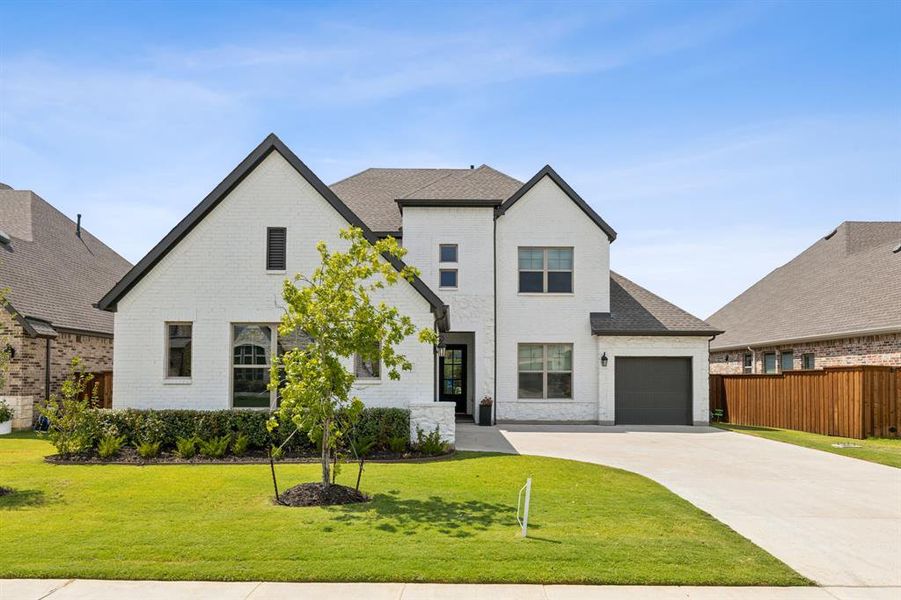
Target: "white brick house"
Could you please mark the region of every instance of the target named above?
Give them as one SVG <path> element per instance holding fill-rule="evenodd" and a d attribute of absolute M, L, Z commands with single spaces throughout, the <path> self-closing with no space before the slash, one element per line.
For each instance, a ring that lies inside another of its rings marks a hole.
<path fill-rule="evenodd" d="M 100 301 L 99 307 L 115 312 L 114 407 L 215 409 L 271 406 L 275 397 L 264 388 L 272 355 L 293 342 L 278 338 L 275 326 L 282 313 L 280 290 L 284 278 L 297 272 L 309 273 L 317 265 L 316 241 L 339 245 L 338 230 L 351 224 L 361 227 L 370 239 L 392 234 L 409 250 L 405 260 L 421 269 L 421 279 L 384 290 L 384 297 L 421 326 L 434 327 L 441 333 L 441 348 L 427 347 L 411 339 L 401 348 L 415 366 L 398 381 L 390 381 L 377 365 L 353 364 L 358 373 L 357 394 L 367 405 L 410 407 L 439 401 L 445 416 L 423 409 L 431 423 L 455 412 L 478 419 L 478 399 L 491 395 L 497 421 L 689 424 L 707 421 L 707 343 L 717 332 L 713 327 L 609 270 L 609 246 L 617 234 L 548 166 L 524 184 L 487 166 L 468 169 L 370 169 L 327 187 L 275 135 L 270 135 Z"/>

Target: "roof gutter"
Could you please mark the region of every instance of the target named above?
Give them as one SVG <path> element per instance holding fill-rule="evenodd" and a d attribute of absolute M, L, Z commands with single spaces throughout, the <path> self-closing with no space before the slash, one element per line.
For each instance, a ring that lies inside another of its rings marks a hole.
<path fill-rule="evenodd" d="M 853 330 L 808 336 L 803 336 L 792 338 L 785 338 L 765 341 L 738 343 L 710 348 L 714 351 L 722 351 L 748 349 L 789 344 L 849 338 L 901 332 L 901 326 L 889 326 L 876 328 Z"/>

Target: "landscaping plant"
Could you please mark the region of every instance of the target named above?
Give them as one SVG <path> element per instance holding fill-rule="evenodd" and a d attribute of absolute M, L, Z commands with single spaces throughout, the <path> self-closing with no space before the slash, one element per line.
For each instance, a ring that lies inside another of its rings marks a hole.
<path fill-rule="evenodd" d="M 0 399 L 0 423 L 2 423 L 11 420 L 13 415 L 12 410 L 7 403 L 5 399 Z M 0 386 L 4 385 L 3 384 L 3 378 L 0 374 Z"/>
<path fill-rule="evenodd" d="M 59 394 L 52 394 L 46 405 L 39 408 L 40 413 L 49 420 L 49 428 L 46 435 L 62 457 L 84 452 L 92 448 L 96 434 L 95 429 L 96 422 L 90 409 L 92 398 L 86 394 L 94 375 L 86 373 L 81 359 L 76 356 L 71 360 L 68 377 L 62 383 Z"/>
<path fill-rule="evenodd" d="M 408 436 L 396 435 L 388 438 L 387 446 L 392 453 L 401 454 L 406 451 L 408 444 Z"/>
<path fill-rule="evenodd" d="M 288 336 L 295 332 L 304 334 L 310 341 L 272 360 L 270 388 L 279 390 L 281 403 L 268 424 L 270 428 L 299 429 L 321 448 L 321 487 L 327 491 L 331 483 L 331 465 L 336 449 L 358 419 L 363 407 L 361 401 L 350 393 L 356 377 L 345 365 L 356 353 L 364 360 L 379 361 L 392 379 L 399 380 L 401 371 L 412 370 L 412 364 L 404 355 L 397 352 L 397 345 L 418 331 L 412 320 L 384 302 L 376 302 L 372 296 L 403 279 L 413 281 L 418 272 L 414 267 L 400 265 L 399 260 L 406 252 L 395 239 L 368 240 L 361 229 L 353 227 L 340 230 L 340 238 L 348 243 L 345 250 L 330 250 L 323 241 L 317 244 L 321 262 L 310 275 L 299 274 L 283 283 L 283 296 L 286 311 L 277 330 L 280 336 Z M 437 337 L 433 328 L 422 328 L 417 334 L 422 343 L 436 343 Z"/>
<path fill-rule="evenodd" d="M 110 459 L 118 454 L 126 442 L 126 437 L 109 434 L 100 439 L 97 447 L 98 455 L 103 459 Z"/>
<path fill-rule="evenodd" d="M 146 460 L 156 458 L 160 451 L 161 442 L 143 441 L 136 445 L 136 451 L 141 458 Z"/>
<path fill-rule="evenodd" d="M 196 455 L 197 449 L 197 439 L 194 435 L 190 437 L 180 437 L 176 439 L 176 454 L 181 458 L 187 460 L 192 458 Z"/>
<path fill-rule="evenodd" d="M 428 456 L 434 456 L 442 454 L 447 451 L 447 444 L 442 440 L 438 426 L 434 430 L 427 434 L 417 427 L 417 437 L 416 448 L 422 453 Z"/>
<path fill-rule="evenodd" d="M 241 433 L 236 436 L 234 443 L 232 445 L 232 453 L 236 456 L 243 456 L 248 450 L 250 445 L 249 438 L 246 434 Z"/>
<path fill-rule="evenodd" d="M 200 440 L 198 444 L 199 448 L 199 453 L 204 457 L 217 459 L 224 457 L 228 450 L 231 439 L 231 435 L 223 435 L 225 436 L 214 437 L 208 440 Z"/>

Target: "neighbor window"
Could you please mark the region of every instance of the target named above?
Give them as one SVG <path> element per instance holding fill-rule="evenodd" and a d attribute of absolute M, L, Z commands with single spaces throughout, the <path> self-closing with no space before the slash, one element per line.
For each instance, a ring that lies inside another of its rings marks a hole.
<path fill-rule="evenodd" d="M 518 251 L 519 293 L 571 293 L 573 289 L 573 248 L 555 248 L 521 247 Z"/>
<path fill-rule="evenodd" d="M 802 355 L 802 368 L 808 370 L 815 369 L 815 355 L 812 353 L 806 353 Z"/>
<path fill-rule="evenodd" d="M 456 288 L 458 284 L 458 273 L 457 269 L 439 269 L 439 288 Z"/>
<path fill-rule="evenodd" d="M 439 262 L 444 263 L 458 263 L 458 244 L 441 244 L 439 247 Z"/>
<path fill-rule="evenodd" d="M 166 323 L 167 347 L 167 378 L 191 378 L 192 323 Z"/>
<path fill-rule="evenodd" d="M 764 373 L 769 374 L 776 373 L 776 352 L 766 352 L 763 356 L 764 369 Z"/>
<path fill-rule="evenodd" d="M 274 337 L 274 327 L 267 324 L 234 324 L 232 335 L 232 366 L 233 396 L 232 405 L 236 408 L 266 408 L 271 406 L 272 395 L 268 388 Z"/>
<path fill-rule="evenodd" d="M 369 358 L 364 358 L 359 354 L 354 354 L 354 374 L 357 379 L 368 380 L 380 380 L 380 361 L 377 357 L 373 359 Z"/>
<path fill-rule="evenodd" d="M 286 268 L 286 228 L 282 227 L 269 227 L 267 230 L 267 264 L 266 269 L 274 271 L 284 271 Z"/>
<path fill-rule="evenodd" d="M 745 353 L 743 357 L 743 371 L 745 374 L 749 374 L 753 372 L 753 355 L 750 353 Z"/>
<path fill-rule="evenodd" d="M 780 367 L 782 372 L 790 371 L 793 370 L 793 360 L 794 356 L 792 351 L 784 351 L 780 353 Z"/>
<path fill-rule="evenodd" d="M 525 399 L 535 398 L 562 399 L 572 398 L 572 344 L 518 344 L 518 397 Z"/>

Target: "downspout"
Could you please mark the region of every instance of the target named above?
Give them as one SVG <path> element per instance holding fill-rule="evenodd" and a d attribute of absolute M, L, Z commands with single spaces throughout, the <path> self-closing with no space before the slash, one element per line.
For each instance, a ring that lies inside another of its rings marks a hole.
<path fill-rule="evenodd" d="M 493 274 L 493 311 L 494 345 L 493 368 L 494 373 L 493 380 L 493 388 L 492 421 L 489 425 L 497 424 L 497 420 L 496 416 L 498 399 L 497 394 L 497 374 L 498 352 L 498 336 L 499 332 L 498 328 L 497 309 L 497 247 L 496 243 L 497 221 L 498 214 L 495 211 L 493 223 L 493 262 L 492 266 Z"/>
<path fill-rule="evenodd" d="M 45 353 L 45 403 L 49 401 L 50 397 L 51 375 L 50 368 L 51 370 L 51 338 L 46 338 Z"/>

